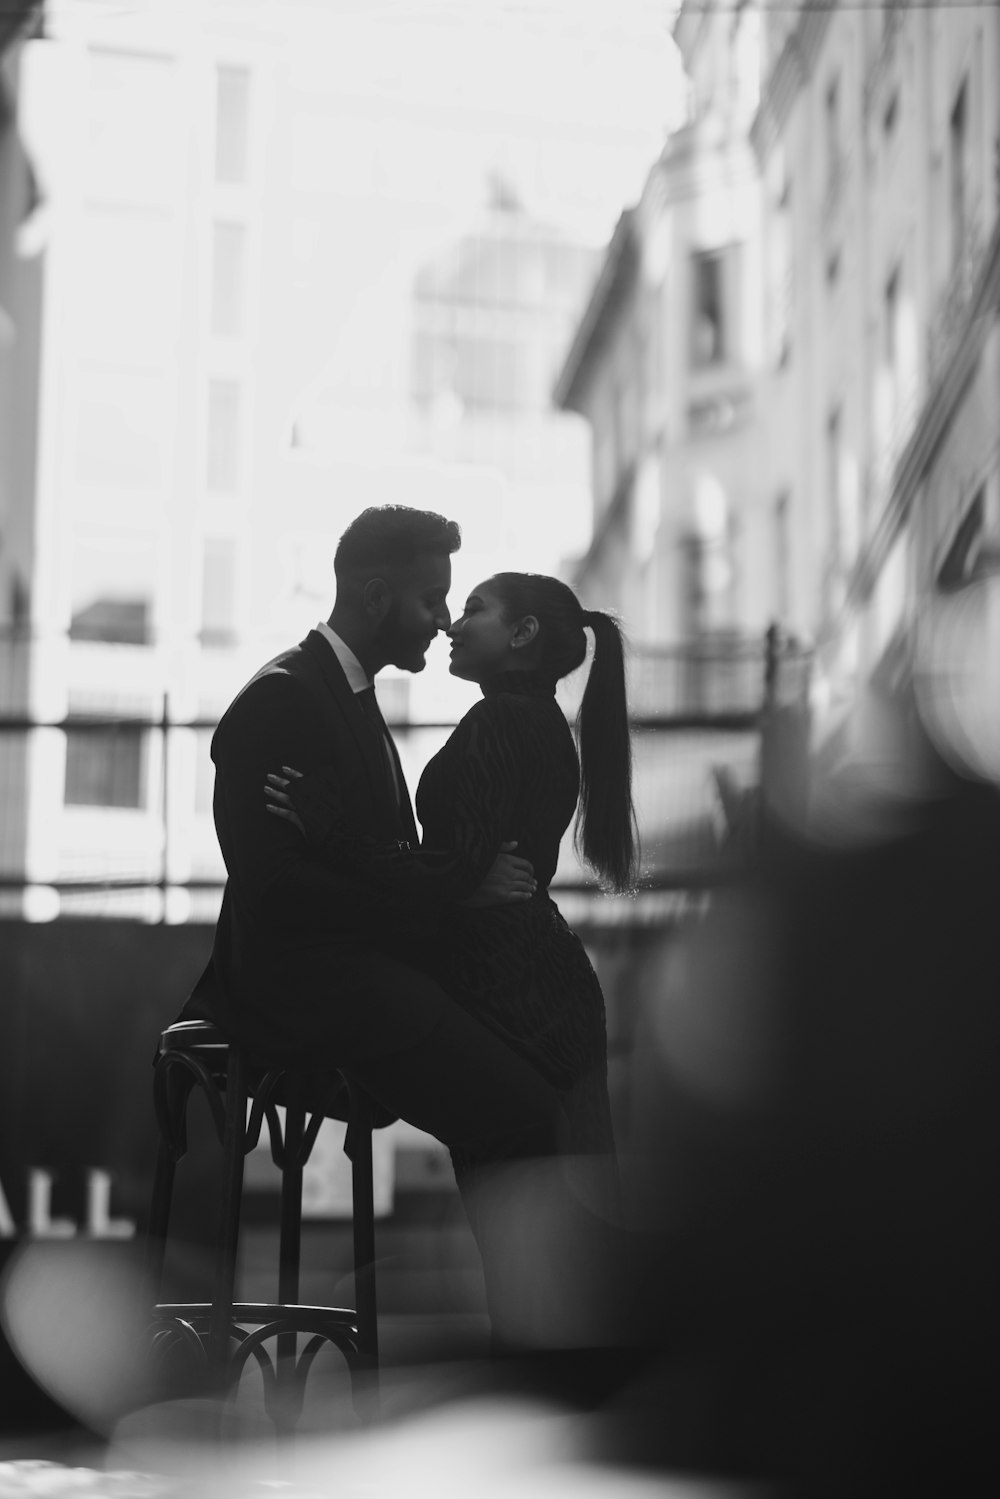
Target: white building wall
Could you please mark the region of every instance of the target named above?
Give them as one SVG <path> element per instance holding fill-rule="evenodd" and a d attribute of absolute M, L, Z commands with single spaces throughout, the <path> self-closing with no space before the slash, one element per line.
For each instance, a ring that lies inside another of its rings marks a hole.
<path fill-rule="evenodd" d="M 755 134 L 766 186 L 767 287 L 772 309 L 791 281 L 791 346 L 770 353 L 764 415 L 769 488 L 791 495 L 794 556 L 793 625 L 819 641 L 819 720 L 829 734 L 848 711 L 885 654 L 910 633 L 919 599 L 933 583 L 933 556 L 975 492 L 993 489 L 1000 390 L 993 382 L 989 345 L 970 371 L 967 386 L 947 397 L 953 408 L 937 451 L 921 449 L 928 414 L 941 409 L 940 383 L 963 340 L 977 337 L 962 321 L 997 223 L 1000 108 L 997 13 L 994 7 L 929 7 L 903 4 L 877 13 L 845 5 L 800 17 L 791 41 L 786 27 L 765 49 L 770 68 Z M 962 212 L 956 213 L 955 104 L 965 83 Z M 839 461 L 834 461 L 828 424 L 839 413 Z M 782 265 L 786 235 L 790 248 L 789 275 Z"/>

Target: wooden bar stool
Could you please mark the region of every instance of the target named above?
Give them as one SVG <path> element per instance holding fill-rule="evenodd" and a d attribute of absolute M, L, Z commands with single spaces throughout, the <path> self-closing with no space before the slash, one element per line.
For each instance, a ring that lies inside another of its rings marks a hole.
<path fill-rule="evenodd" d="M 325 1342 L 336 1346 L 348 1362 L 356 1411 L 377 1397 L 378 1343 L 374 1251 L 374 1206 L 372 1164 L 373 1104 L 345 1073 L 335 1074 L 343 1088 L 348 1127 L 346 1146 L 352 1165 L 355 1308 L 316 1307 L 298 1304 L 303 1170 L 325 1115 L 307 1111 L 307 1078 L 285 1065 L 250 1057 L 209 1022 L 189 1021 L 174 1023 L 162 1033 L 154 1071 L 154 1101 L 161 1135 L 147 1229 L 147 1272 L 153 1296 L 153 1349 L 161 1354 L 184 1346 L 208 1387 L 222 1394 L 234 1393 L 248 1360 L 253 1357 L 263 1372 L 266 1410 L 280 1433 L 292 1432 L 301 1412 L 309 1369 Z M 211 1302 L 204 1303 L 159 1302 L 176 1164 L 187 1151 L 187 1105 L 195 1086 L 205 1094 L 223 1153 Z M 272 1156 L 282 1175 L 279 1250 L 278 1300 L 274 1303 L 242 1303 L 234 1300 L 245 1155 L 257 1145 L 264 1120 L 268 1125 Z M 263 1345 L 276 1341 L 275 1359 Z M 297 1351 L 299 1336 L 308 1339 L 300 1355 Z M 284 1129 L 278 1111 L 279 1101 L 285 1108 Z"/>

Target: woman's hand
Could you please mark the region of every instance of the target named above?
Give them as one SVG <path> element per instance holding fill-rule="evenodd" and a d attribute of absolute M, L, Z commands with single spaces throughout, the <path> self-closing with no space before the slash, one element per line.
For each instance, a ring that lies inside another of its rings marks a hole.
<path fill-rule="evenodd" d="M 302 773 L 289 766 L 282 766 L 280 775 L 272 773 L 267 774 L 264 790 L 266 802 L 266 811 L 291 822 L 305 838 L 306 834 L 304 824 L 292 805 L 288 790 L 292 779 L 302 779 Z"/>

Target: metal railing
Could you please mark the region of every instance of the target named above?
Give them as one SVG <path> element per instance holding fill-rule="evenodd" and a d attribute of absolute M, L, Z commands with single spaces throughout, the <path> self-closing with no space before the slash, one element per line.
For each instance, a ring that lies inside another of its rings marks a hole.
<path fill-rule="evenodd" d="M 226 876 L 211 817 L 209 741 L 216 716 L 177 716 L 165 696 L 159 715 L 74 712 L 52 720 L 21 713 L 0 714 L 0 911 L 9 916 L 24 915 L 39 891 L 48 892 L 48 914 L 135 915 L 147 920 L 205 920 L 213 917 Z M 711 827 L 720 814 L 719 787 L 736 785 L 749 796 L 758 778 L 761 739 L 772 711 L 807 703 L 810 653 L 772 630 L 765 641 L 705 640 L 681 647 L 640 649 L 633 653 L 630 670 L 640 836 L 648 854 L 642 885 L 648 893 L 708 888 L 733 877 L 733 863 L 720 858 Z M 59 767 L 71 757 L 73 736 L 88 736 L 89 749 L 106 737 L 110 764 L 113 746 L 128 743 L 129 796 L 68 804 L 66 773 L 58 786 Z M 454 728 L 451 722 L 390 722 L 412 784 L 419 767 Z M 560 891 L 581 896 L 598 894 L 598 887 L 566 850 L 555 882 Z M 42 811 L 31 787 L 50 778 Z M 562 704 L 571 717 L 577 704 L 568 692 Z"/>

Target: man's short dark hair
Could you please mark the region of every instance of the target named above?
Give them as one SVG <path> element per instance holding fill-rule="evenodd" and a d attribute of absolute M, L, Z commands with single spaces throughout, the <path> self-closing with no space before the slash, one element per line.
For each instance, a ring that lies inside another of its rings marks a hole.
<path fill-rule="evenodd" d="M 337 577 L 362 571 L 375 571 L 384 566 L 409 566 L 419 556 L 427 553 L 450 556 L 461 546 L 461 532 L 458 524 L 436 513 L 399 505 L 385 505 L 366 509 L 351 522 L 340 538 L 334 558 L 334 566 Z"/>

